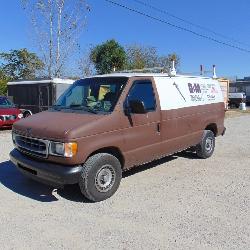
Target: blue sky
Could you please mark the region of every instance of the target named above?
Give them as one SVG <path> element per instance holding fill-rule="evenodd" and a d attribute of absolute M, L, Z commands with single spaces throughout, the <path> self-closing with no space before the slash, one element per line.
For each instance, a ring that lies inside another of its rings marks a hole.
<path fill-rule="evenodd" d="M 97 44 L 113 38 L 123 45 L 136 43 L 148 46 L 153 46 L 157 48 L 160 54 L 167 54 L 175 51 L 181 58 L 181 72 L 199 72 L 199 64 L 203 64 L 207 70 L 211 68 L 213 64 L 217 64 L 217 75 L 231 77 L 236 76 L 241 77 L 250 75 L 250 54 L 236 50 L 173 28 L 167 25 L 149 19 L 110 4 L 102 0 L 87 0 L 91 8 L 90 12 L 87 16 L 87 26 L 81 35 L 80 44 L 83 49 L 90 44 Z M 225 0 L 211 0 L 207 1 L 193 0 L 142 0 L 145 2 L 167 11 L 177 16 L 190 21 L 237 40 L 241 41 L 245 45 L 235 43 L 209 33 L 198 29 L 155 11 L 143 7 L 137 4 L 132 0 L 113 0 L 115 1 L 137 9 L 146 13 L 203 34 L 212 36 L 214 38 L 240 46 L 250 50 L 250 0 L 231 1 Z M 2 1 L 0 11 L 0 25 L 1 29 L 0 46 L 0 51 L 7 51 L 11 49 L 26 48 L 36 51 L 32 39 L 32 34 L 29 23 L 29 19 L 21 7 L 20 0 L 12 0 L 10 1 Z"/>

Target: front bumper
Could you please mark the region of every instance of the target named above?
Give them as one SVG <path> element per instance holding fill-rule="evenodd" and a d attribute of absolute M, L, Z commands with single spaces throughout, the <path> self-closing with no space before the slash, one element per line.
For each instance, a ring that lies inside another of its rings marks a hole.
<path fill-rule="evenodd" d="M 0 120 L 0 128 L 3 127 L 3 128 L 6 127 L 12 127 L 13 124 L 17 121 L 19 120 L 14 120 L 4 121 Z"/>
<path fill-rule="evenodd" d="M 82 171 L 82 166 L 76 165 L 78 166 L 66 166 L 58 164 L 47 162 L 39 161 L 39 159 L 36 160 L 32 159 L 21 153 L 16 149 L 15 149 L 10 152 L 10 159 L 22 173 L 33 179 L 46 184 L 56 187 L 61 187 L 67 184 L 73 184 L 78 183 L 80 175 Z"/>

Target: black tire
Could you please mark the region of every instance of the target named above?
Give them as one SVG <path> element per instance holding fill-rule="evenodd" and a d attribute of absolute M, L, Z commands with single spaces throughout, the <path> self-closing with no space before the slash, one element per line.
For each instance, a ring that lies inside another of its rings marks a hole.
<path fill-rule="evenodd" d="M 215 146 L 215 137 L 213 132 L 209 130 L 205 130 L 203 133 L 203 135 L 201 141 L 197 146 L 196 144 L 196 152 L 197 156 L 204 159 L 209 158 L 213 154 Z"/>
<path fill-rule="evenodd" d="M 112 196 L 117 190 L 120 184 L 122 176 L 122 170 L 121 165 L 118 159 L 114 156 L 110 154 L 106 153 L 99 153 L 92 156 L 84 163 L 83 168 L 79 182 L 79 184 L 82 194 L 88 199 L 95 202 L 101 201 L 106 199 Z"/>
<path fill-rule="evenodd" d="M 28 112 L 24 112 L 23 117 L 26 118 L 30 116 L 31 114 Z"/>

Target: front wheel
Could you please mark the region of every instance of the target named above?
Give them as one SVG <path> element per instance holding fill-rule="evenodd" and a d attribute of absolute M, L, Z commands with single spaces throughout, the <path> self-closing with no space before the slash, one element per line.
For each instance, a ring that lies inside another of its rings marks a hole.
<path fill-rule="evenodd" d="M 198 156 L 199 157 L 204 159 L 208 158 L 213 154 L 215 146 L 215 137 L 213 132 L 209 130 L 205 130 L 203 133 L 202 139 L 200 143 L 197 145 L 196 146 L 196 153 Z"/>
<path fill-rule="evenodd" d="M 114 156 L 110 154 L 106 153 L 99 153 L 92 156 L 85 162 L 79 182 L 79 184 L 82 194 L 88 199 L 95 202 L 101 201 L 106 199 L 112 196 L 117 190 L 119 186 L 122 176 L 122 172 L 121 165 L 118 159 Z"/>
<path fill-rule="evenodd" d="M 32 114 L 30 112 L 26 111 L 23 113 L 23 118 L 26 118 L 30 116 Z"/>

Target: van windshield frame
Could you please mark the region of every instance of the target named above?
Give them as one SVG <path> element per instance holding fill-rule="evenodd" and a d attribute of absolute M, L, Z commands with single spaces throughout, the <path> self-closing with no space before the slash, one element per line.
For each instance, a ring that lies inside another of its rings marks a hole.
<path fill-rule="evenodd" d="M 122 92 L 128 81 L 128 77 L 92 77 L 78 80 L 61 95 L 55 104 L 51 109 L 55 111 L 74 112 L 87 112 L 97 114 L 101 113 L 106 114 L 113 112 Z"/>

